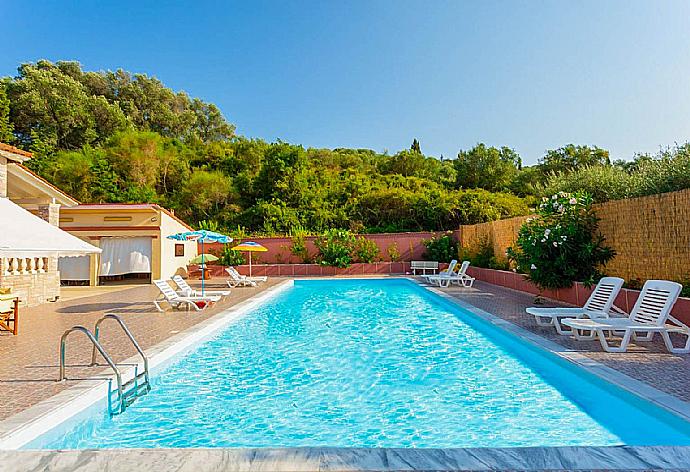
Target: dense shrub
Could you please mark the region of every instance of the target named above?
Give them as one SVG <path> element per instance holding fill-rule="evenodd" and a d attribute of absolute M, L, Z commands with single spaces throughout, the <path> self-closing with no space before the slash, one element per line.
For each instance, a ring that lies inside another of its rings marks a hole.
<path fill-rule="evenodd" d="M 353 255 L 356 238 L 351 232 L 344 230 L 333 229 L 325 231 L 324 234 L 316 238 L 315 244 L 319 252 L 317 260 L 320 264 L 342 268 L 348 267 L 353 261 Z"/>
<path fill-rule="evenodd" d="M 614 250 L 604 245 L 604 238 L 598 232 L 598 219 L 591 207 L 592 199 L 589 195 L 582 193 L 571 194 L 560 192 L 549 199 L 545 198 L 538 210 L 538 217 L 529 220 L 521 227 L 515 246 L 508 249 L 507 254 L 516 264 L 518 270 L 525 272 L 536 285 L 543 289 L 552 289 L 572 286 L 573 281 L 581 281 L 586 284 L 593 284 L 602 275 L 599 268 L 615 256 Z"/>
<path fill-rule="evenodd" d="M 458 257 L 458 244 L 455 238 L 450 234 L 446 234 L 439 237 L 433 237 L 429 240 L 425 240 L 424 243 L 426 250 L 423 255 L 424 259 L 433 261 L 444 262 L 448 262 Z"/>
<path fill-rule="evenodd" d="M 244 254 L 240 251 L 232 250 L 230 245 L 224 245 L 220 251 L 214 251 L 215 255 L 219 257 L 218 264 L 225 266 L 230 266 L 243 265 L 245 262 L 245 258 Z M 236 244 L 232 244 L 234 245 L 239 244 L 239 241 L 235 241 Z"/>
<path fill-rule="evenodd" d="M 460 259 L 467 260 L 475 267 L 505 270 L 509 268 L 508 261 L 504 258 L 500 258 L 496 256 L 493 245 L 490 241 L 485 239 L 477 247 L 472 249 L 468 248 L 462 248 L 460 252 Z"/>
<path fill-rule="evenodd" d="M 632 196 L 650 195 L 690 188 L 690 143 L 663 150 L 656 157 L 640 156 L 635 161 L 631 171 L 633 189 Z"/>
<path fill-rule="evenodd" d="M 304 263 L 312 263 L 312 258 L 310 254 L 306 245 L 306 237 L 302 234 L 295 234 L 291 239 L 291 243 L 290 250 L 291 254 L 299 258 Z"/>
<path fill-rule="evenodd" d="M 639 155 L 633 162 L 622 162 L 617 165 L 598 165 L 583 167 L 568 173 L 563 172 L 551 175 L 544 188 L 543 194 L 548 195 L 561 191 L 568 192 L 584 192 L 590 194 L 596 202 L 651 195 L 690 188 L 690 144 L 685 144 L 664 150 L 655 156 Z"/>
<path fill-rule="evenodd" d="M 395 262 L 400 261 L 401 257 L 401 255 L 397 242 L 395 242 L 388 246 L 387 251 L 389 259 L 393 262 Z"/>
<path fill-rule="evenodd" d="M 319 252 L 316 258 L 319 264 L 343 268 L 348 267 L 352 262 L 369 263 L 380 260 L 380 251 L 377 244 L 363 236 L 357 237 L 351 232 L 347 230 L 332 229 L 326 231 L 320 236 L 316 238 L 315 244 Z"/>
<path fill-rule="evenodd" d="M 380 260 L 380 251 L 378 246 L 375 242 L 364 237 L 358 237 L 355 243 L 354 252 L 356 262 L 365 263 L 371 263 Z"/>
<path fill-rule="evenodd" d="M 561 191 L 570 193 L 583 192 L 592 196 L 594 202 L 599 202 L 627 198 L 634 192 L 631 175 L 619 166 L 590 166 L 572 172 L 553 175 L 549 180 L 544 190 L 544 195 L 552 195 Z"/>

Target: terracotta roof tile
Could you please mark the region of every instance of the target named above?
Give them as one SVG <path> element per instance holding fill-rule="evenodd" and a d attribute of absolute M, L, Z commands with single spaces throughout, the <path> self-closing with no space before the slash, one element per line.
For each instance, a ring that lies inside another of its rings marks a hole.
<path fill-rule="evenodd" d="M 33 157 L 32 153 L 28 152 L 7 144 L 0 142 L 0 150 L 2 150 L 19 155 L 30 158 Z"/>

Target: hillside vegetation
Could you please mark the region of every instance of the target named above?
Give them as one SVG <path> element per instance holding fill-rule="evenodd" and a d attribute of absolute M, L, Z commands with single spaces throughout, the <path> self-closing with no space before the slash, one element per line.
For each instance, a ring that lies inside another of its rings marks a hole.
<path fill-rule="evenodd" d="M 20 65 L 16 76 L 0 79 L 0 140 L 34 152 L 29 167 L 82 202 L 156 202 L 172 209 L 190 224 L 228 231 L 241 227 L 244 231 L 269 234 L 303 232 L 319 233 L 331 227 L 364 232 L 435 230 L 455 229 L 461 225 L 530 213 L 535 198 L 560 187 L 572 191 L 587 185 L 598 200 L 630 195 L 630 176 L 657 165 L 656 174 L 684 172 L 676 156 L 688 156 L 688 147 L 671 149 L 661 156 L 642 156 L 634 163 L 610 164 L 608 152 L 596 147 L 568 145 L 546 152 L 538 165 L 523 168 L 520 156 L 508 147 L 490 147 L 480 143 L 451 160 L 424 155 L 416 138 L 410 148 L 393 154 L 365 149 L 316 149 L 279 141 L 272 143 L 239 135 L 215 105 L 167 88 L 156 78 L 120 71 L 85 72 L 77 62 L 41 62 Z M 666 190 L 688 184 L 687 176 L 650 181 L 648 170 L 643 191 Z"/>

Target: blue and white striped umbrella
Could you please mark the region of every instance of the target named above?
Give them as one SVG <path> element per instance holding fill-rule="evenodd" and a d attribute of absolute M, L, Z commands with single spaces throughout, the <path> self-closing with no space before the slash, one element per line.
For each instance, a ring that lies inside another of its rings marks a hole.
<path fill-rule="evenodd" d="M 203 247 L 204 243 L 212 242 L 227 243 L 234 241 L 230 236 L 224 235 L 216 232 L 205 230 L 197 230 L 193 231 L 183 232 L 167 236 L 168 239 L 183 241 L 195 241 L 201 243 L 202 261 L 201 260 L 202 274 L 202 297 L 204 293 L 204 267 L 205 269 L 204 260 L 204 251 Z"/>

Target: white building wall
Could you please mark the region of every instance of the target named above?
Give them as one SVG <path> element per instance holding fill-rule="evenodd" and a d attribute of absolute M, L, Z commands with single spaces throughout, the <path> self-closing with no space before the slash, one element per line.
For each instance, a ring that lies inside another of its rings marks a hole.
<path fill-rule="evenodd" d="M 185 242 L 168 239 L 167 236 L 178 233 L 190 231 L 187 227 L 165 213 L 160 211 L 161 224 L 160 229 L 161 261 L 161 278 L 168 279 L 174 275 L 179 274 L 186 278 L 188 272 L 186 272 L 188 261 L 197 256 L 197 242 Z M 184 244 L 184 256 L 175 256 L 175 244 Z"/>

